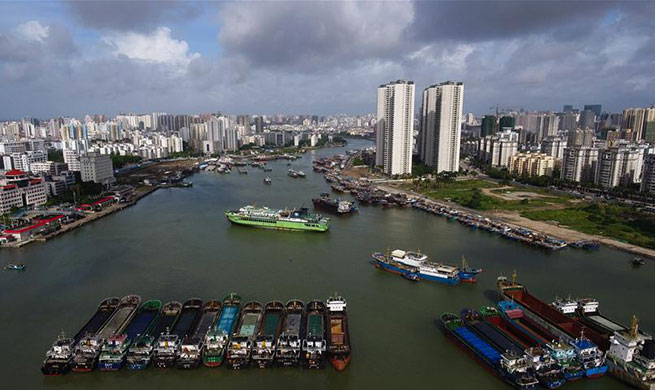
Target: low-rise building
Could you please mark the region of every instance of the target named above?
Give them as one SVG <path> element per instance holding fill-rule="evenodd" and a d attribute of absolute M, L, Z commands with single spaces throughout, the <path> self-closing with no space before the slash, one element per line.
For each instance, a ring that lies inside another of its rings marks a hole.
<path fill-rule="evenodd" d="M 510 157 L 509 164 L 509 169 L 510 173 L 514 173 L 519 175 L 532 176 L 551 176 L 556 164 L 556 160 L 554 157 L 544 153 L 519 153 Z"/>
<path fill-rule="evenodd" d="M 107 184 L 115 182 L 111 157 L 108 155 L 103 155 L 96 152 L 88 153 L 80 157 L 81 179 L 85 182 L 93 181 L 94 183 Z"/>

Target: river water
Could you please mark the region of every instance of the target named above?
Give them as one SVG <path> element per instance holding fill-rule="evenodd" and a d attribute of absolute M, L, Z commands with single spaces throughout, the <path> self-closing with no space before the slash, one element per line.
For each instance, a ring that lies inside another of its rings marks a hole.
<path fill-rule="evenodd" d="M 49 241 L 0 251 L 0 262 L 27 263 L 27 272 L 0 272 L 0 327 L 2 388 L 10 389 L 107 389 L 254 388 L 261 385 L 268 389 L 396 389 L 400 388 L 491 389 L 508 388 L 445 338 L 436 322 L 441 312 L 487 304 L 496 298 L 495 277 L 517 271 L 521 282 L 538 296 L 551 300 L 555 295 L 594 296 L 600 300 L 603 313 L 625 324 L 637 313 L 645 330 L 655 330 L 651 298 L 655 297 L 655 263 L 634 270 L 629 263 L 631 255 L 604 247 L 594 252 L 568 249 L 551 254 L 414 209 L 386 209 L 363 205 L 358 216 L 334 217 L 330 231 L 326 234 L 273 231 L 230 225 L 222 213 L 249 203 L 279 208 L 311 205 L 311 198 L 330 189 L 321 175 L 311 172 L 311 159 L 345 152 L 346 147 L 311 151 L 290 166 L 307 172 L 307 179 L 292 179 L 286 175 L 286 162 L 271 162 L 272 172 L 249 168 L 249 175 L 200 173 L 192 177 L 192 189 L 161 189 L 139 201 L 137 205 Z M 283 369 L 231 371 L 224 368 L 187 371 L 150 369 L 140 372 L 97 372 L 50 378 L 42 376 L 39 370 L 44 354 L 61 329 L 72 335 L 88 320 L 103 297 L 139 294 L 143 299 L 182 300 L 195 296 L 220 299 L 234 290 L 246 300 L 324 299 L 336 291 L 348 299 L 353 357 L 350 366 L 340 374 L 329 366 L 323 370 Z M 471 265 L 485 268 L 476 285 L 447 286 L 425 282 L 413 283 L 370 266 L 370 253 L 388 248 L 419 249 L 437 259 L 457 263 L 463 254 Z M 625 385 L 609 377 L 566 384 L 569 389 L 622 389 Z M 368 146 L 368 141 L 352 140 L 347 149 Z M 271 186 L 262 184 L 266 174 L 274 180 Z"/>

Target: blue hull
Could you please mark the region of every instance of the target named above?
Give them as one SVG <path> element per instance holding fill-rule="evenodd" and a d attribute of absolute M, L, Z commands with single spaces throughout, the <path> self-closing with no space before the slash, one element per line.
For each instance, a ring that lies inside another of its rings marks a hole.
<path fill-rule="evenodd" d="M 97 367 L 99 370 L 104 371 L 116 371 L 120 370 L 123 365 L 123 361 L 119 363 L 99 363 Z"/>
<path fill-rule="evenodd" d="M 417 276 L 423 280 L 427 280 L 441 283 L 449 285 L 457 285 L 460 281 L 459 277 L 451 279 L 445 278 L 440 278 L 420 273 L 412 272 L 408 270 L 402 269 L 390 264 L 380 261 L 376 259 L 376 263 L 382 268 L 387 271 L 396 273 L 401 274 L 412 274 Z"/>
<path fill-rule="evenodd" d="M 589 378 L 592 378 L 604 375 L 607 371 L 608 367 L 606 365 L 602 365 L 602 366 L 592 368 L 585 371 L 585 375 Z"/>
<path fill-rule="evenodd" d="M 554 381 L 549 381 L 544 383 L 540 382 L 542 385 L 542 386 L 546 387 L 550 389 L 554 389 L 558 388 L 564 384 L 566 382 L 563 380 L 556 380 Z"/>
<path fill-rule="evenodd" d="M 126 365 L 127 369 L 132 370 L 145 370 L 148 366 L 148 364 L 146 363 L 127 363 Z"/>
<path fill-rule="evenodd" d="M 583 371 L 579 371 L 574 373 L 569 373 L 565 372 L 564 374 L 567 381 L 572 381 L 577 380 L 583 377 L 584 376 L 584 372 Z"/>

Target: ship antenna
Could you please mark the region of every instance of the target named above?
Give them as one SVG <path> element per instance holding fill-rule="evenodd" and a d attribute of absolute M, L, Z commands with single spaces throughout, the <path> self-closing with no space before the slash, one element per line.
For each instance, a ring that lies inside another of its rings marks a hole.
<path fill-rule="evenodd" d="M 516 271 L 515 269 L 512 275 L 512 284 L 515 285 L 517 284 L 517 278 L 518 276 Z"/>
<path fill-rule="evenodd" d="M 633 315 L 631 323 L 631 334 L 633 338 L 636 338 L 638 334 L 638 318 L 635 316 L 637 315 Z"/>

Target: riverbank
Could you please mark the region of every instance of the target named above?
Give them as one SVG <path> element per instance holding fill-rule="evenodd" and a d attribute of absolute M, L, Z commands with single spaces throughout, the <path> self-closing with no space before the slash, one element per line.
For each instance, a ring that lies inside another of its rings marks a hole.
<path fill-rule="evenodd" d="M 608 246 L 641 256 L 648 257 L 655 259 L 655 250 L 612 239 L 607 236 L 586 234 L 572 229 L 560 226 L 547 222 L 528 219 L 515 212 L 495 211 L 483 211 L 466 208 L 451 202 L 440 202 L 419 193 L 389 185 L 383 184 L 378 184 L 376 188 L 389 193 L 396 193 L 419 199 L 429 204 L 439 207 L 447 207 L 469 213 L 482 215 L 486 217 L 500 220 L 507 224 L 517 228 L 529 229 L 536 232 L 568 241 L 596 241 Z"/>

